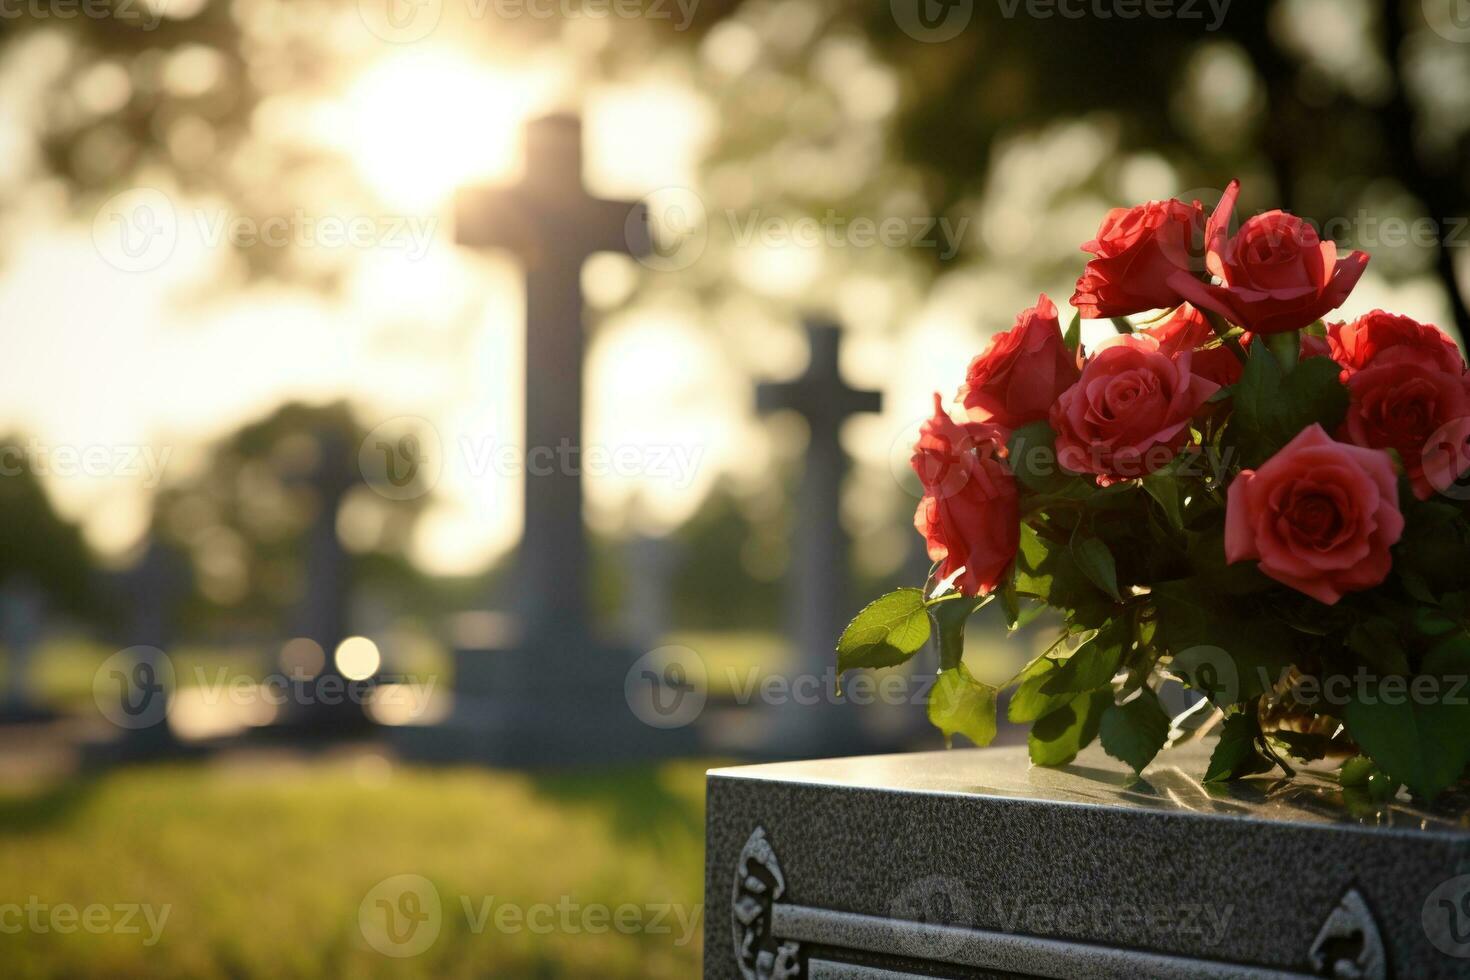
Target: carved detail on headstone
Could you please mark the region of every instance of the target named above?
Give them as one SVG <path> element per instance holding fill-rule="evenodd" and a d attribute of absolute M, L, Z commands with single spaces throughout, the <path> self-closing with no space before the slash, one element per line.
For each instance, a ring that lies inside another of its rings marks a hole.
<path fill-rule="evenodd" d="M 735 959 L 744 980 L 796 980 L 801 974 L 800 947 L 794 942 L 778 942 L 772 934 L 772 907 L 785 893 L 784 876 L 763 828 L 757 827 L 746 842 L 738 860 L 734 876 L 732 906 L 732 928 Z"/>
<path fill-rule="evenodd" d="M 1316 937 L 1310 952 L 1313 969 L 1321 976 L 1351 980 L 1383 980 L 1387 975 L 1385 952 L 1376 922 L 1365 900 L 1356 889 L 1349 889 L 1329 916 Z"/>

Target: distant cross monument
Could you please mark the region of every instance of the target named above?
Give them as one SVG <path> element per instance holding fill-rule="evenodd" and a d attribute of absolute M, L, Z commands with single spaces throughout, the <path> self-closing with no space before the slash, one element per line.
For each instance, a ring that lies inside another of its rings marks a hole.
<path fill-rule="evenodd" d="M 804 323 L 811 351 L 807 370 L 793 381 L 761 384 L 757 391 L 757 410 L 763 414 L 792 409 L 807 419 L 810 435 L 797 503 L 794 558 L 788 577 L 793 604 L 791 629 L 798 656 L 794 670 L 824 678 L 835 666 L 835 645 L 841 630 L 853 614 L 848 577 L 848 542 L 840 520 L 841 486 L 849 465 L 839 441 L 841 426 L 852 415 L 881 411 L 882 393 L 853 388 L 840 376 L 839 361 L 841 329 L 831 320 L 810 317 Z M 817 711 L 808 706 L 797 706 L 787 715 L 775 737 L 795 754 L 820 751 L 816 746 L 851 738 L 845 724 L 833 723 L 834 715 L 853 721 L 852 705 L 840 705 L 841 711 Z"/>
<path fill-rule="evenodd" d="M 351 559 L 338 537 L 337 524 L 342 504 L 359 475 L 345 435 L 325 424 L 311 433 L 318 450 L 309 472 L 292 476 L 292 480 L 309 488 L 315 509 L 304 537 L 303 592 L 288 616 L 287 628 L 291 637 L 305 637 L 317 643 L 326 654 L 322 675 L 343 678 L 333 656 L 339 644 L 348 636 L 351 587 Z M 361 726 L 366 721 L 362 705 L 348 698 L 303 697 L 300 703 L 286 705 L 281 723 L 329 732 Z M 305 683 L 312 679 L 290 679 L 295 683 Z"/>
<path fill-rule="evenodd" d="M 585 259 L 597 252 L 618 252 L 638 257 L 651 251 L 644 205 L 591 198 L 582 187 L 581 126 L 575 115 L 554 115 L 534 120 L 526 128 L 525 176 L 517 186 L 506 189 L 480 189 L 462 193 L 456 205 L 457 241 L 470 247 L 510 249 L 524 263 L 526 287 L 525 441 L 522 450 L 551 461 L 551 472 L 524 467 L 524 529 L 518 557 L 518 610 L 523 631 L 577 645 L 591 636 L 587 541 L 583 521 L 581 468 L 584 338 L 580 272 Z M 573 461 L 569 472 L 562 469 L 562 459 Z"/>
<path fill-rule="evenodd" d="M 624 681 L 639 654 L 600 641 L 592 622 L 588 568 L 590 559 L 582 508 L 582 443 L 584 331 L 580 273 L 587 256 L 607 250 L 641 257 L 651 250 L 646 210 L 641 204 L 596 199 L 582 188 L 581 123 L 572 115 L 553 115 L 527 124 L 525 177 L 516 187 L 463 192 L 456 205 L 457 239 L 464 246 L 511 249 L 524 265 L 526 296 L 525 432 L 524 467 L 524 528 L 518 554 L 515 641 L 456 649 L 455 711 L 441 727 L 395 728 L 408 754 L 456 758 L 471 756 L 499 764 L 556 764 L 687 751 L 690 732 L 660 732 L 639 721 L 624 698 Z"/>

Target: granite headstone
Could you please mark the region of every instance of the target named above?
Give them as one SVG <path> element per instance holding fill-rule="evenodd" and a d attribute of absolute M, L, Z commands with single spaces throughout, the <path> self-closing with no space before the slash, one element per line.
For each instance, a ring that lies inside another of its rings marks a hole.
<path fill-rule="evenodd" d="M 708 776 L 705 977 L 709 980 L 892 980 L 911 977 L 1188 978 L 1449 978 L 1470 976 L 1470 827 L 1463 816 L 1348 798 L 1329 778 L 1306 775 L 1291 783 L 1202 784 L 1203 746 L 1165 754 L 1139 778 L 1094 748 L 1061 770 L 1031 767 L 1021 747 L 770 764 L 714 770 Z"/>

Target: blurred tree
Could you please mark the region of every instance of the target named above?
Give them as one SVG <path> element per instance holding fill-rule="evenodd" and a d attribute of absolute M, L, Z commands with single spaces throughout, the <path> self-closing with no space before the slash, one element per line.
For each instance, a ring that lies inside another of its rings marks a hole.
<path fill-rule="evenodd" d="M 55 606 L 86 619 L 96 619 L 98 612 L 94 560 L 77 526 L 61 518 L 55 510 L 19 437 L 0 438 L 0 512 L 4 517 L 0 541 L 0 583 L 22 579 L 46 595 Z"/>
<path fill-rule="evenodd" d="M 165 542 L 190 556 L 196 588 L 184 616 L 192 626 L 238 626 L 269 631 L 288 623 L 305 593 L 308 539 L 330 497 L 342 497 L 334 521 L 337 539 L 347 555 L 350 592 L 370 583 L 410 599 L 425 592 L 425 579 L 405 557 L 414 526 L 428 497 L 392 501 L 373 492 L 359 471 L 357 451 L 367 435 L 345 403 L 318 406 L 291 403 L 219 440 L 197 475 L 162 489 L 156 498 L 153 528 Z M 329 441 L 347 448 L 348 452 L 323 452 Z M 341 472 L 321 473 L 322 461 L 328 461 Z"/>

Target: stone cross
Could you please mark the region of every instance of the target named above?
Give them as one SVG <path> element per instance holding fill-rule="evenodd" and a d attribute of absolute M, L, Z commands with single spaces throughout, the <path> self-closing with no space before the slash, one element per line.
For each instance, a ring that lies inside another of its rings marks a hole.
<path fill-rule="evenodd" d="M 337 644 L 346 637 L 350 562 L 337 534 L 337 518 L 343 499 L 355 481 L 356 471 L 343 435 L 324 425 L 313 434 L 319 454 L 310 473 L 303 480 L 314 498 L 315 512 L 305 535 L 304 587 L 300 600 L 291 614 L 290 628 L 293 636 L 305 636 L 320 644 L 330 660 Z"/>
<path fill-rule="evenodd" d="M 581 126 L 575 115 L 555 115 L 531 121 L 526 128 L 525 176 L 517 186 L 504 189 L 478 189 L 461 193 L 456 203 L 457 241 L 471 247 L 511 249 L 524 265 L 526 282 L 525 453 L 539 465 L 524 467 L 524 529 L 518 557 L 519 610 L 523 635 L 556 638 L 569 647 L 579 646 L 591 635 L 587 540 L 583 521 L 581 469 L 584 335 L 580 275 L 583 262 L 594 252 L 609 251 L 641 256 L 651 249 L 644 205 L 593 198 L 582 187 Z"/>
<path fill-rule="evenodd" d="M 290 637 L 307 637 L 320 645 L 326 657 L 323 675 L 340 676 L 333 653 L 348 634 L 352 563 L 337 534 L 337 521 L 342 502 L 359 477 L 346 437 L 333 427 L 323 425 L 313 435 L 318 447 L 318 457 L 304 481 L 313 494 L 316 511 L 305 535 L 304 590 L 289 619 Z M 348 699 L 328 704 L 325 698 L 314 698 L 288 709 L 290 723 L 330 731 L 362 724 L 365 717 L 361 704 Z"/>
<path fill-rule="evenodd" d="M 796 605 L 793 627 L 802 671 L 815 671 L 819 676 L 834 664 L 833 653 L 839 633 L 854 611 L 849 606 L 847 566 L 847 542 L 840 520 L 840 492 L 848 461 L 838 441 L 843 421 L 855 414 L 881 410 L 881 392 L 854 389 L 843 380 L 839 368 L 840 328 L 834 322 L 810 317 L 805 323 L 811 356 L 805 373 L 790 382 L 760 384 L 757 393 L 757 411 L 794 410 L 806 418 L 811 432 L 798 500 L 794 562 L 788 578 Z"/>

